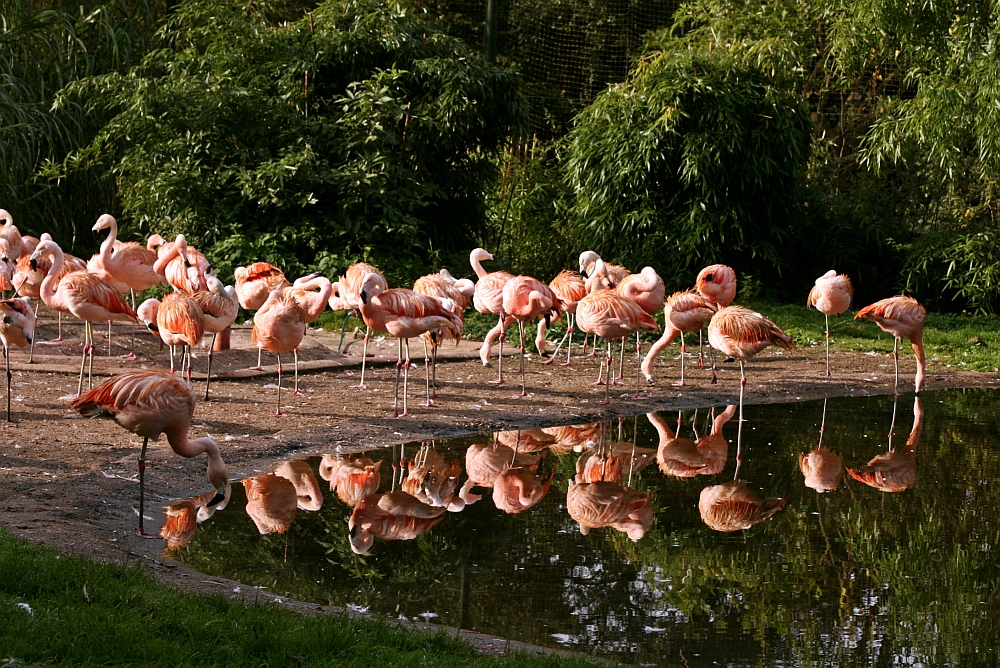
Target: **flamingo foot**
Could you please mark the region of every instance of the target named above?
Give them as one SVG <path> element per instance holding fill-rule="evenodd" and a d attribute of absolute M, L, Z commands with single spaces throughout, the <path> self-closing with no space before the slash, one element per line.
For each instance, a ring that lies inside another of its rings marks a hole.
<path fill-rule="evenodd" d="M 307 396 L 305 393 L 299 390 L 296 390 L 293 392 L 293 396 L 298 396 L 302 397 Z"/>
<path fill-rule="evenodd" d="M 430 398 L 433 399 L 438 398 L 436 391 L 432 391 L 430 395 Z"/>
<path fill-rule="evenodd" d="M 277 417 L 285 417 L 287 414 L 280 412 L 280 410 L 276 410 L 272 415 L 272 416 Z"/>
<path fill-rule="evenodd" d="M 697 362 L 697 367 L 700 368 L 704 368 L 704 360 L 700 356 Z"/>
<path fill-rule="evenodd" d="M 649 399 L 648 398 L 648 397 L 638 394 L 632 396 L 632 399 L 637 401 L 641 401 Z"/>
<path fill-rule="evenodd" d="M 142 530 L 137 528 L 136 531 L 136 535 L 144 539 L 153 539 L 159 537 L 148 533 Z"/>
<path fill-rule="evenodd" d="M 710 384 L 717 384 L 718 380 L 717 378 L 716 371 L 713 369 L 711 373 L 711 377 Z"/>
<path fill-rule="evenodd" d="M 423 402 L 422 401 L 419 405 L 423 407 L 434 407 L 435 405 L 434 400 L 430 399 Z"/>
<path fill-rule="evenodd" d="M 570 366 L 573 364 L 569 361 L 562 363 L 560 363 L 560 366 Z"/>
<path fill-rule="evenodd" d="M 824 373 L 823 376 L 827 377 L 831 377 L 832 375 L 832 373 L 828 371 Z"/>
<path fill-rule="evenodd" d="M 685 381 L 678 381 L 671 384 L 674 386 L 677 387 L 683 387 L 687 385 Z"/>
<path fill-rule="evenodd" d="M 261 371 L 263 370 L 263 367 L 258 365 L 258 366 L 249 367 L 248 370 L 252 370 Z"/>
<path fill-rule="evenodd" d="M 123 355 L 122 354 L 121 359 L 130 360 L 135 360 L 137 356 L 133 353 L 135 352 L 131 352 L 127 355 Z"/>
<path fill-rule="evenodd" d="M 521 393 L 517 393 L 513 395 L 512 394 L 513 398 L 529 398 L 533 397 L 533 393 L 522 392 Z"/>
<path fill-rule="evenodd" d="M 499 379 L 495 379 L 487 381 L 488 383 L 493 384 L 499 385 L 505 383 L 505 380 L 502 378 L 497 378 Z"/>
<path fill-rule="evenodd" d="M 410 415 L 409 414 L 408 410 L 403 412 L 396 415 L 394 416 L 397 418 L 407 417 Z"/>
<path fill-rule="evenodd" d="M 606 384 L 605 381 L 601 380 L 599 380 L 591 383 L 591 385 L 597 386 L 601 386 Z"/>
<path fill-rule="evenodd" d="M 554 357 L 551 357 L 547 360 L 542 363 L 544 365 L 549 365 L 553 364 L 555 358 Z"/>
<path fill-rule="evenodd" d="M 606 405 L 610 403 L 610 399 L 602 399 L 604 400 L 599 400 L 595 402 L 595 404 L 600 405 Z"/>
<path fill-rule="evenodd" d="M 64 337 L 60 336 L 56 338 L 49 341 L 52 343 L 56 343 L 64 341 Z"/>

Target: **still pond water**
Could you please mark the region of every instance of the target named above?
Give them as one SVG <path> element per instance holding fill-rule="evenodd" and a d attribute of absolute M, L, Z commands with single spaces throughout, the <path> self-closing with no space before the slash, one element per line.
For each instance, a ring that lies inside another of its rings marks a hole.
<path fill-rule="evenodd" d="M 996 391 L 954 390 L 902 396 L 895 403 L 895 427 L 890 449 L 893 397 L 867 397 L 745 408 L 737 472 L 737 423 L 723 407 L 681 413 L 664 413 L 573 428 L 493 434 L 286 463 L 233 489 L 228 505 L 210 516 L 196 498 L 174 505 L 168 554 L 193 568 L 304 601 L 363 608 L 392 617 L 419 618 L 542 645 L 557 646 L 647 665 L 995 665 L 1000 638 L 1000 566 L 994 552 L 1000 542 L 1000 416 Z M 408 540 L 384 540 L 391 533 Z"/>

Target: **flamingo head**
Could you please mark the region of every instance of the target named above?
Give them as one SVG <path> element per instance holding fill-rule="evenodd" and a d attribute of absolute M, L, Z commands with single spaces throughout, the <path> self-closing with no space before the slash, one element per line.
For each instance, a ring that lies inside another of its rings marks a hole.
<path fill-rule="evenodd" d="M 154 249 L 161 245 L 165 244 L 166 240 L 159 234 L 153 234 L 147 241 L 147 248 Z"/>
<path fill-rule="evenodd" d="M 4 226 L 13 224 L 13 219 L 11 215 L 8 211 L 4 209 L 0 209 L 0 220 L 6 221 Z"/>
<path fill-rule="evenodd" d="M 369 272 L 364 278 L 359 295 L 363 304 L 367 305 L 370 298 L 383 292 L 382 281 L 381 277 L 377 274 L 373 272 Z"/>
<path fill-rule="evenodd" d="M 34 253 L 30 256 L 29 263 L 32 271 L 37 271 L 37 261 L 42 258 L 55 255 L 56 252 L 62 252 L 58 246 L 51 238 L 45 239 L 48 234 L 43 234 L 42 239 L 36 247 Z"/>
<path fill-rule="evenodd" d="M 139 306 L 136 311 L 137 316 L 151 332 L 158 333 L 158 329 L 156 322 L 160 301 L 154 298 L 150 298 L 142 302 Z"/>
<path fill-rule="evenodd" d="M 471 252 L 470 257 L 470 261 L 474 266 L 476 262 L 480 262 L 484 260 L 494 260 L 494 256 L 483 248 L 476 248 Z"/>
<path fill-rule="evenodd" d="M 463 278 L 455 281 L 454 286 L 460 293 L 467 297 L 473 297 L 475 290 L 475 284 L 469 279 Z"/>
<path fill-rule="evenodd" d="M 454 283 L 456 280 L 446 268 L 442 268 L 439 272 L 440 275 L 445 278 Z"/>
<path fill-rule="evenodd" d="M 109 214 L 103 214 L 98 219 L 92 229 L 95 232 L 101 231 L 110 227 L 116 223 L 116 219 Z"/>
<path fill-rule="evenodd" d="M 594 268 L 596 263 L 602 258 L 594 251 L 588 250 L 580 254 L 579 261 L 579 269 L 580 273 L 589 277 L 591 272 L 587 268 Z"/>

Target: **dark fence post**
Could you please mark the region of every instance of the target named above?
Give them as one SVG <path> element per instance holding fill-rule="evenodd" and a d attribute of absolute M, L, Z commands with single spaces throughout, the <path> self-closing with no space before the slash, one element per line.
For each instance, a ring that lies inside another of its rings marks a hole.
<path fill-rule="evenodd" d="M 498 0 L 487 0 L 486 11 L 485 36 L 485 56 L 487 61 L 491 63 L 495 62 L 497 49 L 498 23 Z"/>

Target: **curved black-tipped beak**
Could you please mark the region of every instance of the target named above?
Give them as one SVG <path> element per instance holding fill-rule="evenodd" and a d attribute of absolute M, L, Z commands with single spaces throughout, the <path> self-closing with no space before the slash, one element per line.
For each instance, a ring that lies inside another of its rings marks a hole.
<path fill-rule="evenodd" d="M 551 327 L 551 312 L 546 312 L 544 319 L 547 328 Z"/>
<path fill-rule="evenodd" d="M 37 271 L 37 260 L 33 258 L 29 259 L 29 264 L 32 271 Z"/>
<path fill-rule="evenodd" d="M 367 305 L 368 303 L 368 296 L 366 291 L 362 290 L 360 293 L 360 297 L 362 301 L 363 304 Z"/>
<path fill-rule="evenodd" d="M 220 492 L 216 492 L 215 496 L 206 504 L 206 508 L 211 508 L 217 505 L 222 502 L 225 498 L 224 494 Z"/>
<path fill-rule="evenodd" d="M 152 332 L 158 333 L 159 331 L 158 327 L 155 323 L 151 322 L 150 322 L 146 324 L 147 329 L 151 331 Z"/>

